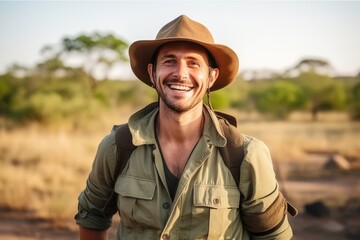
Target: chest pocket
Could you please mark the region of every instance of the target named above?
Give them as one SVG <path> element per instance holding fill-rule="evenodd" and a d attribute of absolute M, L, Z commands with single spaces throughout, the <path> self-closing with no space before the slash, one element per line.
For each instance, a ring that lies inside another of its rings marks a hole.
<path fill-rule="evenodd" d="M 228 239 L 229 229 L 239 217 L 240 193 L 237 187 L 228 186 L 210 185 L 195 185 L 194 188 L 193 200 L 193 204 L 195 208 L 208 208 L 208 219 L 209 223 L 208 235 L 207 239 Z"/>
<path fill-rule="evenodd" d="M 147 179 L 130 176 L 122 175 L 120 175 L 117 180 L 115 186 L 115 190 L 120 196 L 138 198 L 147 200 L 151 200 L 153 198 L 155 190 L 156 185 L 155 180 L 151 179 Z"/>
<path fill-rule="evenodd" d="M 207 185 L 198 185 L 194 187 L 194 197 L 193 202 L 194 206 L 214 208 L 219 209 L 238 208 L 240 201 L 240 193 L 238 188 L 229 186 Z"/>
<path fill-rule="evenodd" d="M 153 216 L 148 214 L 154 206 L 152 205 L 156 205 L 153 200 L 156 187 L 156 183 L 155 180 L 136 177 L 124 175 L 120 175 L 117 180 L 115 184 L 115 191 L 118 195 L 117 204 L 122 221 L 124 221 L 125 226 L 131 228 L 140 227 L 146 225 L 151 226 L 153 223 Z"/>

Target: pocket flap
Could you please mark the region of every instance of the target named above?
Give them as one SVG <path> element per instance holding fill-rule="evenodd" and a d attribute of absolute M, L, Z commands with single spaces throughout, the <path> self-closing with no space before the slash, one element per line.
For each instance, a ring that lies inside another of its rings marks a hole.
<path fill-rule="evenodd" d="M 238 208 L 240 203 L 240 192 L 237 187 L 226 186 L 212 185 L 195 185 L 194 188 L 194 197 L 193 201 L 195 206 L 200 206 L 214 208 Z"/>
<path fill-rule="evenodd" d="M 129 197 L 141 199 L 150 200 L 153 198 L 156 186 L 155 180 L 151 179 L 146 179 L 137 177 L 122 175 L 120 175 L 117 180 L 115 184 L 115 192 L 116 192 L 121 196 L 125 197 Z"/>

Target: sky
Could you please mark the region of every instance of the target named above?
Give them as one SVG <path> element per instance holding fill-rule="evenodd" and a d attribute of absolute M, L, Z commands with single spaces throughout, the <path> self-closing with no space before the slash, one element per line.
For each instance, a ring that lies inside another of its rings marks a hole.
<path fill-rule="evenodd" d="M 216 43 L 227 45 L 237 53 L 240 61 L 240 71 L 249 70 L 267 70 L 281 72 L 297 64 L 303 58 L 313 58 L 325 60 L 330 63 L 338 75 L 357 75 L 360 71 L 360 1 L 214 1 L 199 0 L 129 1 L 0 1 L 0 74 L 5 72 L 8 67 L 15 63 L 29 67 L 33 67 L 44 59 L 40 52 L 45 45 L 58 44 L 66 36 L 75 36 L 81 33 L 89 34 L 98 31 L 106 33 L 112 33 L 130 43 L 142 39 L 154 39 L 161 27 L 178 16 L 184 14 L 206 26 L 212 34 Z M 118 73 L 120 77 L 132 74 L 128 62 Z"/>

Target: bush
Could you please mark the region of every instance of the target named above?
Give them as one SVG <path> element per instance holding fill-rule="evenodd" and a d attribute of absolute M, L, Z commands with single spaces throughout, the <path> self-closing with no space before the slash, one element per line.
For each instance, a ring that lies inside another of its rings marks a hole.
<path fill-rule="evenodd" d="M 227 95 L 225 90 L 219 90 L 221 91 L 216 91 L 211 93 L 210 95 L 211 103 L 214 109 L 220 109 L 218 110 L 229 108 L 230 104 L 230 100 Z"/>
<path fill-rule="evenodd" d="M 351 117 L 355 120 L 360 120 L 360 82 L 353 87 L 350 98 L 350 111 Z"/>
<path fill-rule="evenodd" d="M 261 112 L 269 114 L 274 117 L 279 119 L 283 119 L 287 118 L 290 113 L 301 106 L 303 102 L 303 98 L 301 89 L 296 85 L 290 82 L 278 81 L 259 92 L 257 97 L 256 104 L 257 109 Z"/>

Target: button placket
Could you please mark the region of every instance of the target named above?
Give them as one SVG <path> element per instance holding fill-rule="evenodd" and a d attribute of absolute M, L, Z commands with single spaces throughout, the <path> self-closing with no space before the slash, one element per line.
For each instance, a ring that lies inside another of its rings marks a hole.
<path fill-rule="evenodd" d="M 164 240 L 168 240 L 170 237 L 170 235 L 166 233 L 162 235 L 162 239 Z"/>
<path fill-rule="evenodd" d="M 162 205 L 163 208 L 165 209 L 169 209 L 170 207 L 170 203 L 168 202 L 164 202 Z"/>
<path fill-rule="evenodd" d="M 219 205 L 220 203 L 220 198 L 216 197 L 217 198 L 213 198 L 213 204 L 215 205 Z"/>

